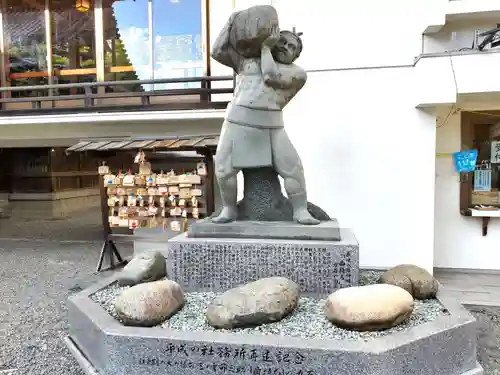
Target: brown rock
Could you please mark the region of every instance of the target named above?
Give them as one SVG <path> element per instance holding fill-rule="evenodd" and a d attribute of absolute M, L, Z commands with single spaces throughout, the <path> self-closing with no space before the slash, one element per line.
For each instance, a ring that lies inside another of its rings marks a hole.
<path fill-rule="evenodd" d="M 300 287 L 294 282 L 288 279 L 281 277 L 272 277 L 258 280 L 232 289 L 226 292 L 212 301 L 207 310 L 206 316 L 209 324 L 214 327 L 228 329 L 242 327 L 256 326 L 281 320 L 296 308 L 299 299 L 300 291 Z"/>
<path fill-rule="evenodd" d="M 125 325 L 138 326 L 155 326 L 166 320 L 180 310 L 184 304 L 184 294 L 181 288 L 176 282 L 169 280 L 161 280 L 152 282 L 139 284 L 123 291 L 116 301 L 114 306 L 118 317 L 122 320 Z"/>
<path fill-rule="evenodd" d="M 383 274 L 379 279 L 379 283 L 389 284 L 398 286 L 404 289 L 417 299 L 424 299 L 435 298 L 438 290 L 438 282 L 428 271 L 415 265 L 403 264 L 390 269 Z"/>
<path fill-rule="evenodd" d="M 414 299 L 408 292 L 401 288 L 387 284 L 372 285 L 344 288 L 336 291 L 328 297 L 325 306 L 325 314 L 328 320 L 339 327 L 361 331 L 375 331 L 387 329 L 396 326 L 411 316 L 414 305 Z"/>

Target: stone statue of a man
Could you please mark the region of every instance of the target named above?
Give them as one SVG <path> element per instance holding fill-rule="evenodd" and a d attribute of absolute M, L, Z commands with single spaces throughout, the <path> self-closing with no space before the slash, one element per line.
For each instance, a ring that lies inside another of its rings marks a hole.
<path fill-rule="evenodd" d="M 216 154 L 215 172 L 221 192 L 222 208 L 220 214 L 211 220 L 216 223 L 226 223 L 237 219 L 237 173 L 243 169 L 265 167 L 272 167 L 284 179 L 284 186 L 293 209 L 293 217 L 296 222 L 308 225 L 320 224 L 318 220 L 311 216 L 307 208 L 307 197 L 305 180 L 301 160 L 296 150 L 285 131 L 282 110 L 305 84 L 307 77 L 305 70 L 292 63 L 301 55 L 303 45 L 299 35 L 290 31 L 279 31 L 278 26 L 273 26 L 269 37 L 260 45 L 260 57 L 243 57 L 249 55 L 237 50 L 229 41 L 234 14 L 229 20 L 217 39 L 213 47 L 212 57 L 224 65 L 232 67 L 237 74 L 237 83 L 233 98 L 227 109 Z"/>

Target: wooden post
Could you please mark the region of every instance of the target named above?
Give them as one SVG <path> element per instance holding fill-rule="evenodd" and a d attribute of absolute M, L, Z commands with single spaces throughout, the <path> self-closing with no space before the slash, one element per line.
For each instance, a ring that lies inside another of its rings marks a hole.
<path fill-rule="evenodd" d="M 206 184 L 207 200 L 206 198 L 207 206 L 207 217 L 213 214 L 215 210 L 214 193 L 214 181 L 215 177 L 214 170 L 214 161 L 213 154 L 211 150 L 207 150 L 204 154 L 206 160 L 207 172 L 206 180 Z"/>
<path fill-rule="evenodd" d="M 107 191 L 104 185 L 104 176 L 100 176 L 100 186 L 101 212 L 103 232 L 103 243 L 96 270 L 98 272 L 103 271 L 102 267 L 104 259 L 104 257 L 107 253 L 109 261 L 109 269 L 113 269 L 118 266 L 125 263 L 114 242 L 111 236 L 112 232 L 111 227 L 109 221 L 109 208 L 107 202 Z M 115 264 L 115 257 L 118 262 L 118 264 Z"/>

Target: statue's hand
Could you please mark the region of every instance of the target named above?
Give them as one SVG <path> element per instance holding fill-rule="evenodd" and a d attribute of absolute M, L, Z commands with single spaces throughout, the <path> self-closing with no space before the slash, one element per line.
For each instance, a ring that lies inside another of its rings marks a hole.
<path fill-rule="evenodd" d="M 265 47 L 269 48 L 273 48 L 276 44 L 279 41 L 280 37 L 279 27 L 276 25 L 272 27 L 270 36 L 266 39 L 264 40 L 263 45 Z"/>

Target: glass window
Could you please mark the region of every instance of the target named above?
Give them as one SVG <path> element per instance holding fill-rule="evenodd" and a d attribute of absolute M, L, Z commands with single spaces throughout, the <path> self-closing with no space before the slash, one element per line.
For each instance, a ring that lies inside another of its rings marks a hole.
<path fill-rule="evenodd" d="M 47 84 L 48 71 L 47 70 L 47 47 L 45 34 L 44 5 L 37 6 L 28 6 L 18 0 L 8 0 L 4 17 L 4 24 L 5 46 L 7 51 L 9 64 L 7 80 L 10 85 L 15 87 Z M 39 95 L 39 93 L 27 91 L 12 92 L 12 97 L 26 97 Z M 36 1 L 32 3 L 36 5 Z"/>
<path fill-rule="evenodd" d="M 56 0 L 52 0 L 50 4 L 52 47 L 52 61 L 54 72 L 54 83 L 64 84 L 69 83 L 95 82 L 97 77 L 96 66 L 94 11 L 91 6 L 87 9 L 77 10 L 73 2 L 64 2 Z M 60 89 L 56 94 L 61 95 L 83 93 L 83 89 Z"/>
<path fill-rule="evenodd" d="M 153 10 L 153 23 L 154 45 L 153 53 L 154 57 L 153 74 L 153 79 L 168 78 L 195 77 L 204 75 L 204 67 L 202 41 L 202 0 L 152 0 Z M 159 84 L 155 85 L 156 90 L 179 88 L 200 87 L 200 83 L 189 83 Z"/>
<path fill-rule="evenodd" d="M 105 55 L 106 81 L 141 80 L 152 79 L 152 69 L 149 15 L 149 0 L 124 0 L 120 1 L 104 0 L 103 5 L 104 31 L 104 47 Z M 131 86 L 114 86 L 106 90 L 121 91 L 142 91 L 146 89 L 140 85 Z"/>
<path fill-rule="evenodd" d="M 102 37 L 103 44 L 96 45 L 96 21 L 100 30 L 100 19 L 96 20 L 93 1 L 83 0 L 49 0 L 48 17 L 45 11 L 46 0 L 5 0 L 7 10 L 3 13 L 5 42 L 9 63 L 6 73 L 8 85 L 17 86 L 95 82 L 98 77 L 97 63 L 104 62 L 104 81 L 129 81 L 192 77 L 205 75 L 205 62 L 203 50 L 203 11 L 205 0 L 102 0 L 103 34 L 97 36 L 98 41 Z M 145 91 L 200 87 L 200 82 L 148 85 L 132 84 L 128 86 L 111 86 L 106 88 L 107 92 Z M 60 88 L 51 91 L 52 95 L 72 95 L 85 93 L 83 88 Z M 34 96 L 47 94 L 23 91 L 12 96 Z M 56 106 L 75 105 L 74 100 L 66 101 L 57 101 Z M 128 101 L 121 97 L 112 99 L 118 105 Z M 96 52 L 101 50 L 103 46 L 105 55 L 97 57 Z M 75 99 L 81 106 L 84 101 Z M 47 102 L 41 106 L 55 105 Z M 158 102 L 165 98 L 156 97 Z"/>

